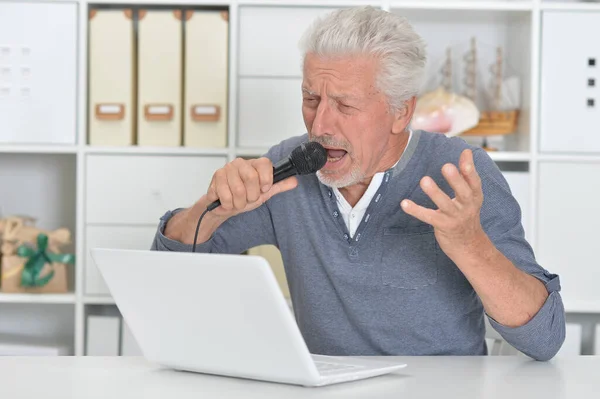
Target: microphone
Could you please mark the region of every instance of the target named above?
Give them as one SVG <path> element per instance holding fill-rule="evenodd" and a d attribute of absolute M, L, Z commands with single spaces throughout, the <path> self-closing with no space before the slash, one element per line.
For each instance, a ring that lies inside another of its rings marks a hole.
<path fill-rule="evenodd" d="M 303 175 L 315 173 L 323 167 L 327 161 L 327 151 L 322 145 L 316 142 L 311 141 L 302 144 L 294 149 L 288 157 L 281 160 L 273 165 L 273 184 L 292 176 L 297 175 Z M 216 200 L 207 207 L 207 211 L 211 211 L 221 205 L 220 200 Z"/>

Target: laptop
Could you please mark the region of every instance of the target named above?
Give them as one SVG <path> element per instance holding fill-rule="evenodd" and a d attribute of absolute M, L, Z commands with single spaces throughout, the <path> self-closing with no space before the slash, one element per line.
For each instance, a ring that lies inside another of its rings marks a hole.
<path fill-rule="evenodd" d="M 306 386 L 321 386 L 384 375 L 402 369 L 407 364 L 354 357 L 311 355 L 268 262 L 262 256 L 211 254 L 94 248 L 91 255 L 145 358 L 164 367 L 185 371 Z"/>

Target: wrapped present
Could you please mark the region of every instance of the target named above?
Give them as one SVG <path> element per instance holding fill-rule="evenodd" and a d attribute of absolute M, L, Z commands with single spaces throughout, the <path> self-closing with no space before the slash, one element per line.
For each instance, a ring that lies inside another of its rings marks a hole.
<path fill-rule="evenodd" d="M 0 219 L 0 238 L 2 242 L 0 249 L 0 253 L 7 256 L 16 254 L 17 248 L 24 244 L 35 244 L 39 234 L 45 234 L 49 237 L 48 246 L 50 252 L 56 253 L 60 253 L 60 248 L 70 243 L 70 233 L 68 229 L 64 228 L 60 228 L 53 231 L 46 231 L 35 227 L 34 223 L 35 219 L 29 217 L 19 216 L 12 216 L 5 219 Z"/>
<path fill-rule="evenodd" d="M 38 233 L 36 240 L 36 247 L 28 243 L 23 243 L 18 246 L 14 254 L 6 252 L 7 246 L 3 245 L 2 262 L 0 268 L 0 291 L 7 293 L 66 293 L 68 289 L 67 267 L 74 264 L 75 258 L 73 254 L 67 254 L 55 253 L 49 250 L 49 236 L 44 233 Z M 9 244 L 10 248 L 14 247 L 14 243 Z"/>

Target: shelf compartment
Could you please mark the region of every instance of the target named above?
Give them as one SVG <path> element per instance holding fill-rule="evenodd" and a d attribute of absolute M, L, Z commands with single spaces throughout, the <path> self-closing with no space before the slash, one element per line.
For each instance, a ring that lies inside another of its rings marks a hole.
<path fill-rule="evenodd" d="M 431 9 L 412 9 L 398 6 L 392 8 L 392 12 L 404 16 L 427 44 L 427 62 L 424 83 L 421 90 L 421 94 L 435 90 L 442 85 L 442 68 L 446 62 L 448 49 L 450 49 L 452 64 L 451 90 L 462 95 L 466 90 L 467 65 L 465 59 L 472 46 L 472 39 L 475 38 L 476 54 L 476 86 L 475 103 L 481 111 L 494 110 L 489 95 L 493 78 L 490 68 L 496 61 L 498 48 L 502 49 L 504 79 L 513 76 L 519 77 L 518 94 L 518 120 L 515 133 L 504 136 L 489 136 L 490 144 L 502 151 L 515 152 L 529 152 L 530 147 L 532 114 L 531 109 L 531 84 L 532 80 L 531 63 L 532 31 L 533 14 L 528 10 L 451 9 L 441 12 Z M 474 144 L 482 144 L 484 136 L 470 136 L 464 140 Z"/>
<path fill-rule="evenodd" d="M 2 343 L 2 337 L 22 337 L 24 342 L 31 341 L 40 341 L 59 344 L 67 347 L 69 354 L 73 354 L 74 350 L 75 316 L 74 305 L 66 306 L 62 303 L 46 303 L 42 306 L 37 302 L 30 302 L 28 303 L 0 303 L 0 344 Z M 48 295 L 40 296 L 40 298 L 50 296 Z M 75 302 L 73 295 L 69 295 L 73 298 L 73 302 Z M 5 295 L 0 295 L 0 297 L 5 297 Z M 64 294 L 62 298 L 67 298 Z"/>

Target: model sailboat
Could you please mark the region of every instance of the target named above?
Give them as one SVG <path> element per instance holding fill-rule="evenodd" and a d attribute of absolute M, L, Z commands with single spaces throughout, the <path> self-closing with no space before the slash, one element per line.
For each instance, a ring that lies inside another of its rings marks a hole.
<path fill-rule="evenodd" d="M 504 60 L 501 46 L 496 49 L 495 59 L 490 68 L 491 76 L 489 88 L 480 91 L 478 87 L 478 64 L 479 60 L 476 39 L 472 38 L 470 44 L 470 48 L 465 57 L 464 89 L 461 94 L 454 93 L 452 86 L 452 65 L 451 50 L 447 48 L 446 59 L 441 70 L 442 77 L 441 84 L 434 90 L 419 97 L 412 124 L 413 128 L 426 130 L 452 136 L 459 135 L 484 137 L 484 147 L 487 147 L 487 136 L 511 134 L 515 132 L 517 127 L 519 111 L 519 81 L 517 77 L 504 78 Z M 484 93 L 484 99 L 477 98 L 480 92 Z"/>
<path fill-rule="evenodd" d="M 490 69 L 491 75 L 491 86 L 488 92 L 488 103 L 491 105 L 489 109 L 481 112 L 479 123 L 474 127 L 460 134 L 462 135 L 475 136 L 507 135 L 515 132 L 518 124 L 519 106 L 518 100 L 519 86 L 519 80 L 515 77 L 504 79 L 503 67 L 504 61 L 502 47 L 496 48 L 496 58 L 495 63 L 491 65 Z M 476 59 L 474 54 L 476 54 L 475 39 L 472 39 L 472 53 L 467 59 L 467 78 L 466 82 L 469 95 L 477 91 L 468 85 L 476 81 L 476 69 L 469 65 L 472 59 Z"/>

